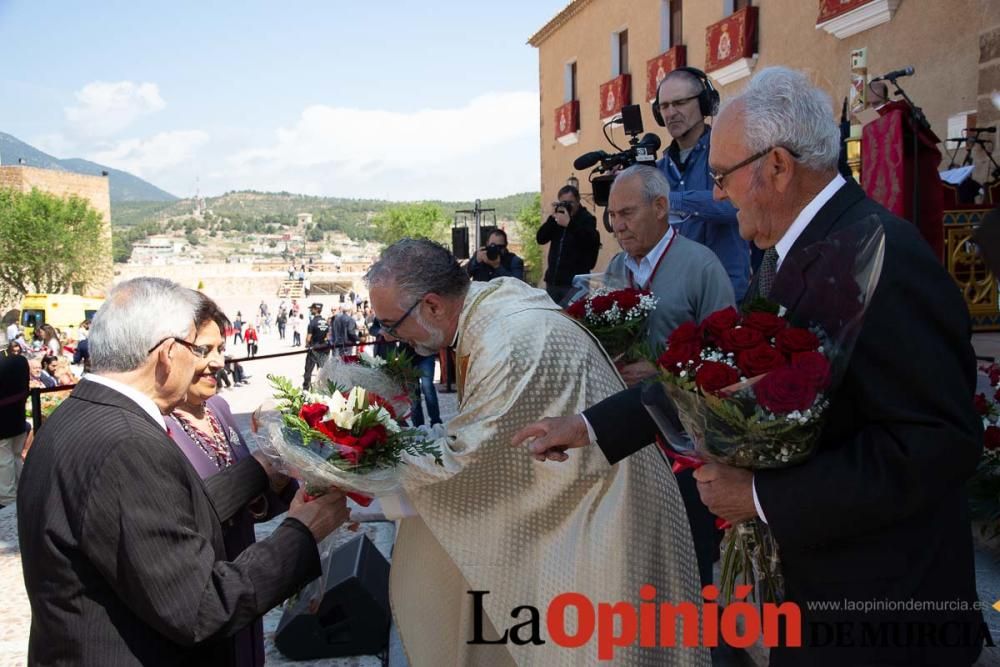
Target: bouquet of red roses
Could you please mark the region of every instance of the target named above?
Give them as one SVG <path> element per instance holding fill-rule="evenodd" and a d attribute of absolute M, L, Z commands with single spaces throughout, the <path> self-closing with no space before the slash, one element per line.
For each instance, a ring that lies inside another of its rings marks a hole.
<path fill-rule="evenodd" d="M 391 402 L 359 386 L 346 391 L 328 382 L 326 392 L 298 390 L 288 378 L 270 375 L 268 378 L 276 392 L 277 410 L 258 411 L 254 420 L 258 443 L 263 451 L 277 458 L 289 475 L 305 482 L 307 494 L 316 495 L 332 485 L 344 489 L 359 504 L 368 505 L 372 497 L 398 491 L 402 454 L 440 458 L 440 450 L 417 430 L 402 427 Z"/>
<path fill-rule="evenodd" d="M 640 358 L 648 318 L 655 308 L 658 300 L 648 291 L 631 288 L 617 289 L 599 288 L 572 303 L 566 309 L 566 313 L 583 324 L 597 339 L 614 361 L 629 361 Z"/>
<path fill-rule="evenodd" d="M 644 402 L 673 449 L 694 467 L 707 460 L 748 469 L 782 468 L 800 464 L 815 453 L 834 392 L 846 368 L 869 303 L 877 286 L 884 254 L 884 232 L 877 219 L 863 221 L 786 257 L 770 295 L 774 301 L 756 300 L 741 313 L 732 307 L 712 314 L 699 325 L 690 321 L 675 329 L 658 361 L 661 385 L 673 410 L 644 397 Z M 729 529 L 723 543 L 721 588 L 725 598 L 731 598 L 738 578 L 755 586 L 761 600 L 780 600 L 783 590 L 778 547 L 766 524 L 758 519 L 741 523 Z"/>

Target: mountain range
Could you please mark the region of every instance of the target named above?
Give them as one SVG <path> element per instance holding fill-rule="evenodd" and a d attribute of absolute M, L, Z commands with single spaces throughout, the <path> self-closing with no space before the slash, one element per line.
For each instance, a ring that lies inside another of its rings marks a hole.
<path fill-rule="evenodd" d="M 9 134 L 0 132 L 0 165 L 17 165 L 20 159 L 27 166 L 99 176 L 104 172 L 108 174 L 111 203 L 145 201 L 169 202 L 176 201 L 177 197 L 132 174 L 79 158 L 60 159 L 39 150 Z"/>

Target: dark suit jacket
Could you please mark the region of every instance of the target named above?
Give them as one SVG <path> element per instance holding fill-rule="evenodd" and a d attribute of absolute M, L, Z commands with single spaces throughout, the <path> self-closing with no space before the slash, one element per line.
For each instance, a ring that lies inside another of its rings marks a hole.
<path fill-rule="evenodd" d="M 982 449 L 982 425 L 972 407 L 976 371 L 968 312 L 959 290 L 912 224 L 895 217 L 867 197 L 857 184 L 848 181 L 816 215 L 792 248 L 801 249 L 873 214 L 878 216 L 885 230 L 885 257 L 880 282 L 870 305 L 842 384 L 835 394 L 818 453 L 803 464 L 788 469 L 755 471 L 758 499 L 779 546 L 788 600 L 802 605 L 805 649 L 772 649 L 771 665 L 926 664 L 969 665 L 979 652 L 979 645 L 940 649 L 914 639 L 909 646 L 858 646 L 853 649 L 821 647 L 822 642 L 836 643 L 830 623 L 845 622 L 852 642 L 881 644 L 879 623 L 890 621 L 902 624 L 888 631 L 916 634 L 927 628 L 940 643 L 943 630 L 978 633 L 983 618 L 977 610 L 903 613 L 810 612 L 805 603 L 820 600 L 957 600 L 970 604 L 976 599 L 971 532 L 962 487 L 975 468 Z M 635 388 L 612 397 L 584 412 L 612 464 L 649 443 L 656 429 L 639 402 Z M 776 279 L 787 285 L 798 282 L 782 274 L 784 263 Z"/>
<path fill-rule="evenodd" d="M 971 532 L 963 489 L 982 453 L 982 424 L 972 407 L 977 372 L 968 311 L 957 286 L 912 224 L 896 217 L 868 198 L 857 184 L 848 181 L 816 215 L 792 248 L 795 252 L 873 214 L 879 217 L 885 231 L 885 255 L 882 273 L 843 380 L 834 395 L 818 453 L 798 467 L 755 472 L 755 484 L 761 506 L 780 548 L 788 599 L 802 603 L 813 600 L 960 600 L 970 604 L 977 599 Z M 812 647 L 807 651 L 772 651 L 772 664 L 971 664 L 981 647 L 935 648 L 926 641 L 901 648 L 869 646 L 847 651 Z M 850 620 L 856 643 L 867 627 L 888 620 L 932 629 L 939 641 L 947 623 L 964 624 L 978 632 L 983 616 L 977 611 L 857 613 L 809 613 L 803 609 L 805 623 Z"/>
<path fill-rule="evenodd" d="M 263 469 L 251 458 L 203 482 L 163 428 L 131 400 L 106 386 L 83 380 L 40 430 L 23 469 L 18 496 L 18 528 L 25 583 L 33 611 L 28 660 L 31 665 L 232 665 L 234 660 L 231 636 L 321 573 L 317 549 L 309 529 L 295 519 L 286 519 L 269 538 L 247 548 L 236 560 L 226 562 L 222 525 L 268 486 Z"/>

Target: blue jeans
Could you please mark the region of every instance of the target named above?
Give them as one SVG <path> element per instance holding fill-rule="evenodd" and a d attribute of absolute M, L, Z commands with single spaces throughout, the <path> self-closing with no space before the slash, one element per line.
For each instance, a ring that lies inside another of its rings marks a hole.
<path fill-rule="evenodd" d="M 437 393 L 434 383 L 435 356 L 422 357 L 418 356 L 414 359 L 414 367 L 420 371 L 420 378 L 411 393 L 412 408 L 411 413 L 411 421 L 414 427 L 425 425 L 421 401 L 421 393 L 427 404 L 427 412 L 430 419 L 431 425 L 441 423 Z"/>

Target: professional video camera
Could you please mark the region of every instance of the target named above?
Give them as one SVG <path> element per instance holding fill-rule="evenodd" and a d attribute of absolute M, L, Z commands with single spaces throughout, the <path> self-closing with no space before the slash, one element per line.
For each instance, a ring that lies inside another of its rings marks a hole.
<path fill-rule="evenodd" d="M 574 162 L 574 169 L 583 170 L 598 165 L 589 175 L 589 180 L 592 186 L 594 202 L 599 206 L 607 206 L 611 184 L 619 170 L 638 163 L 654 166 L 657 158 L 656 151 L 661 147 L 661 139 L 651 132 L 639 139 L 638 135 L 643 132 L 643 126 L 640 106 L 634 104 L 623 107 L 620 118 L 614 118 L 604 125 L 605 139 L 620 152 L 610 154 L 602 150 L 592 151 L 579 156 Z M 629 148 L 624 150 L 617 146 L 607 134 L 607 127 L 612 124 L 623 124 L 625 133 L 629 136 Z"/>

